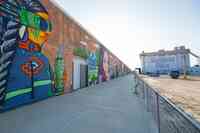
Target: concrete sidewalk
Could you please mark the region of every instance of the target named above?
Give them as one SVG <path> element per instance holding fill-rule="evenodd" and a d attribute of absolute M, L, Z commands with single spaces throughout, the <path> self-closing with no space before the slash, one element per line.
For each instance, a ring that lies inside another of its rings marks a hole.
<path fill-rule="evenodd" d="M 155 124 L 151 115 L 145 111 L 143 103 L 133 94 L 131 89 L 133 85 L 133 75 L 129 75 L 96 86 L 83 89 L 67 95 L 56 97 L 30 105 L 25 106 L 11 111 L 0 114 L 0 133 L 157 133 L 157 130 Z"/>

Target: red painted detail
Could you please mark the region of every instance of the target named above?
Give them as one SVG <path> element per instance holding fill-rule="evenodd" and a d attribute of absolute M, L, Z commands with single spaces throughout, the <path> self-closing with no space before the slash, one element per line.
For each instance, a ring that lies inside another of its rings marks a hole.
<path fill-rule="evenodd" d="M 41 50 L 40 46 L 37 45 L 32 43 L 33 46 L 34 44 L 34 47 L 30 47 L 31 41 L 28 40 L 27 42 L 20 42 L 19 44 L 19 48 L 21 48 L 26 50 L 30 52 L 39 51 Z"/>

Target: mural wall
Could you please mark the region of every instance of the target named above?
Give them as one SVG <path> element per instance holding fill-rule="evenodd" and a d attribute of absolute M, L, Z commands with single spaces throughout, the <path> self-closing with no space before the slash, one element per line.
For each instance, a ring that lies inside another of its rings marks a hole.
<path fill-rule="evenodd" d="M 109 56 L 107 51 L 103 48 L 101 50 L 101 55 L 102 53 L 101 57 L 102 57 L 101 72 L 101 77 L 102 79 L 100 80 L 105 81 L 109 80 L 109 76 L 110 78 L 109 73 Z"/>
<path fill-rule="evenodd" d="M 51 32 L 51 23 L 48 17 L 48 13 L 39 1 L 35 0 L 25 0 L 21 1 L 11 0 L 3 0 L 0 4 L 1 16 L 3 20 L 3 28 L 0 30 L 3 34 L 1 40 L 1 53 L 0 62 L 1 66 L 0 79 L 0 88 L 1 92 L 0 94 L 1 102 L 5 108 L 9 108 L 37 100 L 45 98 L 52 95 L 52 82 L 51 71 L 48 58 L 41 52 L 41 49 Z"/>
<path fill-rule="evenodd" d="M 54 74 L 55 76 L 54 80 L 55 82 L 55 86 L 56 92 L 55 90 L 56 95 L 59 95 L 63 93 L 64 91 L 64 68 L 65 70 L 64 65 L 64 57 L 63 59 L 64 52 L 63 54 L 64 45 L 60 45 L 60 46 L 57 52 L 55 63 L 55 68 L 54 66 L 55 70 Z"/>
<path fill-rule="evenodd" d="M 89 61 L 87 61 L 88 63 L 88 83 L 89 85 L 93 84 L 97 84 L 98 80 L 99 69 L 100 59 L 100 53 L 99 46 L 96 44 L 91 44 L 95 46 L 92 47 L 94 47 L 89 54 L 89 56 L 87 60 Z"/>
<path fill-rule="evenodd" d="M 116 69 L 116 65 L 120 65 L 123 63 L 113 64 L 114 60 L 119 60 L 114 57 L 110 58 L 111 53 L 100 45 L 95 38 L 88 33 L 77 23 L 58 8 L 55 4 L 48 0 L 0 0 L 0 109 L 5 110 L 15 107 L 50 97 L 56 95 L 60 95 L 64 93 L 71 92 L 73 84 L 72 78 L 73 70 L 73 60 L 77 55 L 87 61 L 87 77 L 88 85 L 97 84 L 99 80 L 104 81 L 111 79 L 116 72 L 121 71 Z M 123 70 L 129 70 L 126 66 Z"/>

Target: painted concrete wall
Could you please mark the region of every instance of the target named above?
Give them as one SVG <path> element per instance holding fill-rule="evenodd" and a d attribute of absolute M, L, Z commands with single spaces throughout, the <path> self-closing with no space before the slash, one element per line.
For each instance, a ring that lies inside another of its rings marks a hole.
<path fill-rule="evenodd" d="M 43 99 L 56 95 L 67 93 L 72 91 L 73 81 L 73 59 L 78 56 L 86 61 L 88 65 L 88 85 L 98 83 L 101 81 L 106 81 L 114 77 L 118 77 L 117 73 L 124 74 L 130 71 L 130 69 L 104 47 L 91 35 L 70 17 L 65 14 L 65 13 L 49 0 L 0 0 L 0 77 L 0 107 L 4 110 Z"/>

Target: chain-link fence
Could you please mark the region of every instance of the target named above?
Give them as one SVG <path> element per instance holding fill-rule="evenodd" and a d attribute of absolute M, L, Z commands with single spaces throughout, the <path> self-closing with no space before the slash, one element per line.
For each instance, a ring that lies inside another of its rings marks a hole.
<path fill-rule="evenodd" d="M 171 101 L 166 98 L 162 96 L 145 82 L 135 73 L 134 74 L 134 92 L 138 97 L 142 99 L 148 112 L 152 112 L 151 113 L 158 127 L 158 132 L 161 133 L 200 133 L 200 125 L 197 121 L 187 114 L 182 110 L 175 106 Z"/>

